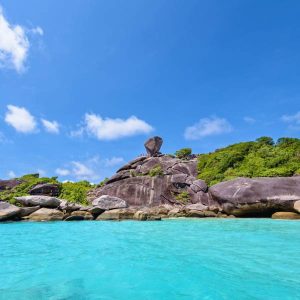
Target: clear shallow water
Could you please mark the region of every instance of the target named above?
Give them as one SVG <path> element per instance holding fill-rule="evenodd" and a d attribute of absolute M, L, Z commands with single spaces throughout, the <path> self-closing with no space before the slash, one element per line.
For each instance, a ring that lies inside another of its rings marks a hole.
<path fill-rule="evenodd" d="M 14 223 L 0 224 L 0 299 L 76 299 L 142 299 L 239 299 L 300 299 L 300 222 L 263 219 L 186 219 L 157 222 L 65 222 L 43 223 Z"/>

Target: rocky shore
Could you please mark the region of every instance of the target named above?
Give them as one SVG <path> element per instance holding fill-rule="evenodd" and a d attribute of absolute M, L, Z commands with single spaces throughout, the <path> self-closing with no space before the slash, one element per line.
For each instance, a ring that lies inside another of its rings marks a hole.
<path fill-rule="evenodd" d="M 0 200 L 0 221 L 43 221 L 116 220 L 123 220 L 130 219 L 144 221 L 149 220 L 153 221 L 168 218 L 186 217 L 201 218 L 209 217 L 220 218 L 249 217 L 271 217 L 275 219 L 300 219 L 300 176 L 286 177 L 239 178 L 219 183 L 210 187 L 202 180 L 197 179 L 197 160 L 192 154 L 180 158 L 170 155 L 164 155 L 159 152 L 163 140 L 157 136 L 148 140 L 145 144 L 147 155 L 138 157 L 121 168 L 103 186 L 92 189 L 88 194 L 89 205 L 85 206 L 57 198 L 57 189 L 51 184 L 40 185 L 33 188 L 28 196 L 15 197 L 15 205 Z M 19 182 L 0 181 L 0 187 L 7 185 L 11 188 Z"/>

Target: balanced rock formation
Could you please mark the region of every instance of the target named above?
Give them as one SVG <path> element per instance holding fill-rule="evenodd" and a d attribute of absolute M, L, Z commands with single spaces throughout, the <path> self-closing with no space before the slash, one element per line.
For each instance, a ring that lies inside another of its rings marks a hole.
<path fill-rule="evenodd" d="M 163 143 L 163 139 L 161 137 L 155 136 L 146 141 L 144 145 L 146 149 L 148 155 L 151 156 L 155 156 L 160 154 L 160 149 Z"/>

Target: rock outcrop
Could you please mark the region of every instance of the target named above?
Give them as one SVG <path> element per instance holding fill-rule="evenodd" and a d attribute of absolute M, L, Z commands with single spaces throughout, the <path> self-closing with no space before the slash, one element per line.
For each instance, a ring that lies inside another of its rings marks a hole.
<path fill-rule="evenodd" d="M 300 214 L 293 212 L 277 212 L 272 215 L 272 219 L 280 219 L 295 220 L 299 220 L 300 218 Z"/>
<path fill-rule="evenodd" d="M 218 202 L 221 208 L 225 213 L 237 216 L 270 216 L 277 211 L 294 211 L 294 203 L 300 199 L 300 177 L 276 177 L 272 178 L 239 178 L 217 184 L 209 188 L 209 193 L 214 201 Z"/>
<path fill-rule="evenodd" d="M 10 190 L 11 189 L 17 186 L 23 182 L 20 180 L 15 179 L 11 179 L 9 180 L 0 180 L 0 191 Z"/>
<path fill-rule="evenodd" d="M 93 200 L 92 205 L 102 210 L 108 210 L 120 208 L 126 208 L 127 206 L 127 205 L 126 201 L 117 197 L 112 196 L 108 195 L 103 195 Z M 95 208 L 94 209 L 95 211 Z"/>
<path fill-rule="evenodd" d="M 38 184 L 31 188 L 29 192 L 30 195 L 43 195 L 55 197 L 59 196 L 60 190 L 59 185 L 57 184 L 48 183 L 44 183 L 42 184 Z"/>

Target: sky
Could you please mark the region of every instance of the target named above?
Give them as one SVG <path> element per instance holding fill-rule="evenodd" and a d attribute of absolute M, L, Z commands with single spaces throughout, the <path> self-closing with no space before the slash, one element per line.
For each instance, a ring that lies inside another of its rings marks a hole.
<path fill-rule="evenodd" d="M 242 1 L 202 0 L 112 0 L 108 1 L 98 0 L 0 0 L 0 178 L 4 179 L 38 171 L 43 176 L 58 176 L 60 180 L 87 180 L 96 183 L 113 174 L 121 165 L 145 152 L 143 144 L 150 137 L 156 135 L 163 137 L 162 153 L 173 153 L 180 148 L 189 147 L 196 153 L 205 153 L 237 142 L 253 140 L 261 136 L 282 137 L 300 137 L 300 2 L 296 0 L 246 0 Z"/>

